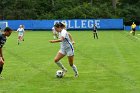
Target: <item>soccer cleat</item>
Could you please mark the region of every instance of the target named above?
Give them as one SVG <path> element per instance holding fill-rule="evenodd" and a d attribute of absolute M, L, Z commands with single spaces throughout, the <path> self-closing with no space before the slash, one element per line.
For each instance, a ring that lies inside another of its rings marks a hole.
<path fill-rule="evenodd" d="M 3 80 L 4 79 L 0 74 L 0 80 Z"/>
<path fill-rule="evenodd" d="M 62 68 L 63 73 L 63 77 L 67 71 L 67 69 L 65 67 L 63 70 Z"/>
<path fill-rule="evenodd" d="M 79 75 L 77 72 L 75 75 L 76 78 L 80 76 Z"/>
<path fill-rule="evenodd" d="M 67 69 L 65 68 L 61 70 L 66 73 L 67 71 Z"/>

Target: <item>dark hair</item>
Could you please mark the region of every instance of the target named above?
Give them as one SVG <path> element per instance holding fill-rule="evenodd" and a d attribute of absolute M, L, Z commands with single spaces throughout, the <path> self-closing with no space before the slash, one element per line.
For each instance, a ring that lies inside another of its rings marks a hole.
<path fill-rule="evenodd" d="M 54 26 L 54 27 L 58 27 L 56 28 L 60 27 L 60 26 L 59 22 L 56 22 Z"/>
<path fill-rule="evenodd" d="M 58 28 L 59 27 L 65 27 L 65 25 L 63 23 L 59 22 L 57 22 L 54 26 Z"/>
<path fill-rule="evenodd" d="M 4 32 L 8 32 L 13 30 L 12 29 L 8 27 L 7 26 L 4 30 Z"/>
<path fill-rule="evenodd" d="M 64 28 L 66 26 L 61 22 L 59 22 L 60 26 Z"/>

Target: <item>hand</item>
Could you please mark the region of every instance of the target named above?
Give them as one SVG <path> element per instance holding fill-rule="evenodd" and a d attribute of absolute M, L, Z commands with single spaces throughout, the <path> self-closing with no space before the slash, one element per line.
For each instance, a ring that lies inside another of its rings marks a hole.
<path fill-rule="evenodd" d="M 54 43 L 54 40 L 49 40 L 50 43 Z"/>
<path fill-rule="evenodd" d="M 72 42 L 73 46 L 75 43 L 73 40 Z"/>

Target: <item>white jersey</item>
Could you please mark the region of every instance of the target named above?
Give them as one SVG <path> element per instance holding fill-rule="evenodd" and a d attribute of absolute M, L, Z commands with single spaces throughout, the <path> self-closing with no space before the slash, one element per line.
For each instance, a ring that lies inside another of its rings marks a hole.
<path fill-rule="evenodd" d="M 59 44 L 61 44 L 61 48 L 65 49 L 70 48 L 73 50 L 74 50 L 73 47 L 72 43 L 69 37 L 68 33 L 64 28 L 59 34 L 60 39 L 62 37 L 64 37 L 64 40 Z"/>
<path fill-rule="evenodd" d="M 23 36 L 24 34 L 24 29 L 23 28 L 19 28 L 17 29 L 18 33 L 18 36 Z"/>

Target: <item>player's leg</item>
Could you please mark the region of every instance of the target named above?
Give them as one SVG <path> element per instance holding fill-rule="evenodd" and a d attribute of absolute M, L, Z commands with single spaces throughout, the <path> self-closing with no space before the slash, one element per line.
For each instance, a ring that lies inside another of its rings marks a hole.
<path fill-rule="evenodd" d="M 133 27 L 132 32 L 133 37 L 134 35 L 134 31 L 135 29 Z"/>
<path fill-rule="evenodd" d="M 95 38 L 95 33 L 93 32 L 94 40 Z"/>
<path fill-rule="evenodd" d="M 20 36 L 18 36 L 18 46 L 20 43 Z"/>
<path fill-rule="evenodd" d="M 133 31 L 133 36 L 135 36 L 135 28 Z"/>
<path fill-rule="evenodd" d="M 98 40 L 98 35 L 96 31 L 96 37 Z"/>
<path fill-rule="evenodd" d="M 3 79 L 1 75 L 1 74 L 3 70 L 3 65 L 4 64 L 0 63 L 0 79 Z"/>
<path fill-rule="evenodd" d="M 1 63 L 0 65 L 0 74 L 1 74 L 3 69 L 3 65 Z"/>
<path fill-rule="evenodd" d="M 65 55 L 63 54 L 59 51 L 56 56 L 55 55 L 54 61 L 58 66 L 64 70 L 66 70 L 66 69 L 60 61 Z"/>
<path fill-rule="evenodd" d="M 74 58 L 74 56 L 68 56 L 68 60 L 70 65 L 75 73 L 75 77 L 78 77 L 78 71 L 76 65 L 73 64 Z"/>
<path fill-rule="evenodd" d="M 21 40 L 22 42 L 24 38 L 22 37 L 24 36 L 21 36 Z"/>
<path fill-rule="evenodd" d="M 24 34 L 22 37 L 22 41 L 24 41 Z"/>

